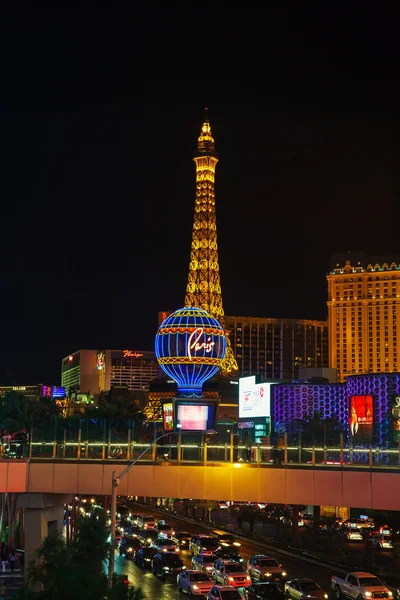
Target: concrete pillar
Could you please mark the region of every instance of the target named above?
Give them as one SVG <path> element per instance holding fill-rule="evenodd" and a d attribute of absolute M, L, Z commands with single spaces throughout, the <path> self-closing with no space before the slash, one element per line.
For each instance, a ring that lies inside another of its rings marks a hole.
<path fill-rule="evenodd" d="M 18 508 L 22 508 L 23 512 L 25 551 L 25 570 L 28 565 L 29 561 L 33 559 L 35 551 L 40 547 L 44 538 L 54 531 L 58 531 L 61 535 L 63 529 L 64 511 L 64 504 L 71 504 L 71 495 L 59 494 L 21 493 L 18 498 Z"/>

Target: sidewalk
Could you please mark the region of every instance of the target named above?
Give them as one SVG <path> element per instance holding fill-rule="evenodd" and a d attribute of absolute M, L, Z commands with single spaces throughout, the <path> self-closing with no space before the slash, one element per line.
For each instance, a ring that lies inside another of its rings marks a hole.
<path fill-rule="evenodd" d="M 8 600 L 13 598 L 16 591 L 24 586 L 24 575 L 22 575 L 18 563 L 15 568 L 13 574 L 9 568 L 7 570 L 4 574 L 0 569 L 0 578 L 4 580 L 6 584 L 7 588 L 7 592 L 4 598 Z"/>

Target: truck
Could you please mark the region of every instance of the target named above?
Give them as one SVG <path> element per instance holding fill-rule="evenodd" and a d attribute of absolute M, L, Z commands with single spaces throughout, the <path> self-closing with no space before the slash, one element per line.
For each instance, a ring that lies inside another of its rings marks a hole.
<path fill-rule="evenodd" d="M 352 600 L 368 600 L 374 598 L 392 598 L 393 594 L 382 582 L 379 578 L 372 574 L 367 572 L 350 572 L 343 578 L 336 576 L 331 576 L 331 586 L 335 594 L 336 599 L 339 600 L 343 597 Z"/>

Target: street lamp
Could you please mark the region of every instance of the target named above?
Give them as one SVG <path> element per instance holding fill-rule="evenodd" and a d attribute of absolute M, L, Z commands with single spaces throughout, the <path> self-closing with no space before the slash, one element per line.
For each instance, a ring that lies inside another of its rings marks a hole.
<path fill-rule="evenodd" d="M 111 507 L 111 544 L 109 560 L 108 577 L 108 588 L 111 589 L 113 580 L 115 559 L 115 541 L 116 519 L 116 512 L 117 488 L 119 485 L 120 481 L 126 474 L 140 459 L 149 450 L 161 439 L 174 433 L 180 433 L 178 430 L 164 433 L 158 437 L 129 464 L 118 476 L 116 471 L 112 471 L 112 482 Z M 209 435 L 216 434 L 215 430 L 206 430 L 201 432 Z M 187 431 L 187 433 L 198 433 L 195 431 Z"/>

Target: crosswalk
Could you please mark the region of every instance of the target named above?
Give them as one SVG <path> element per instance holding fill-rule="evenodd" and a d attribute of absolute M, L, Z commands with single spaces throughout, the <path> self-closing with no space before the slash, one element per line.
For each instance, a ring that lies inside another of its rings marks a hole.
<path fill-rule="evenodd" d="M 24 586 L 24 576 L 21 572 L 20 568 L 15 568 L 13 574 L 9 568 L 5 573 L 0 571 L 0 578 L 5 582 L 7 591 L 3 599 L 8 600 L 13 598 L 16 591 Z"/>

